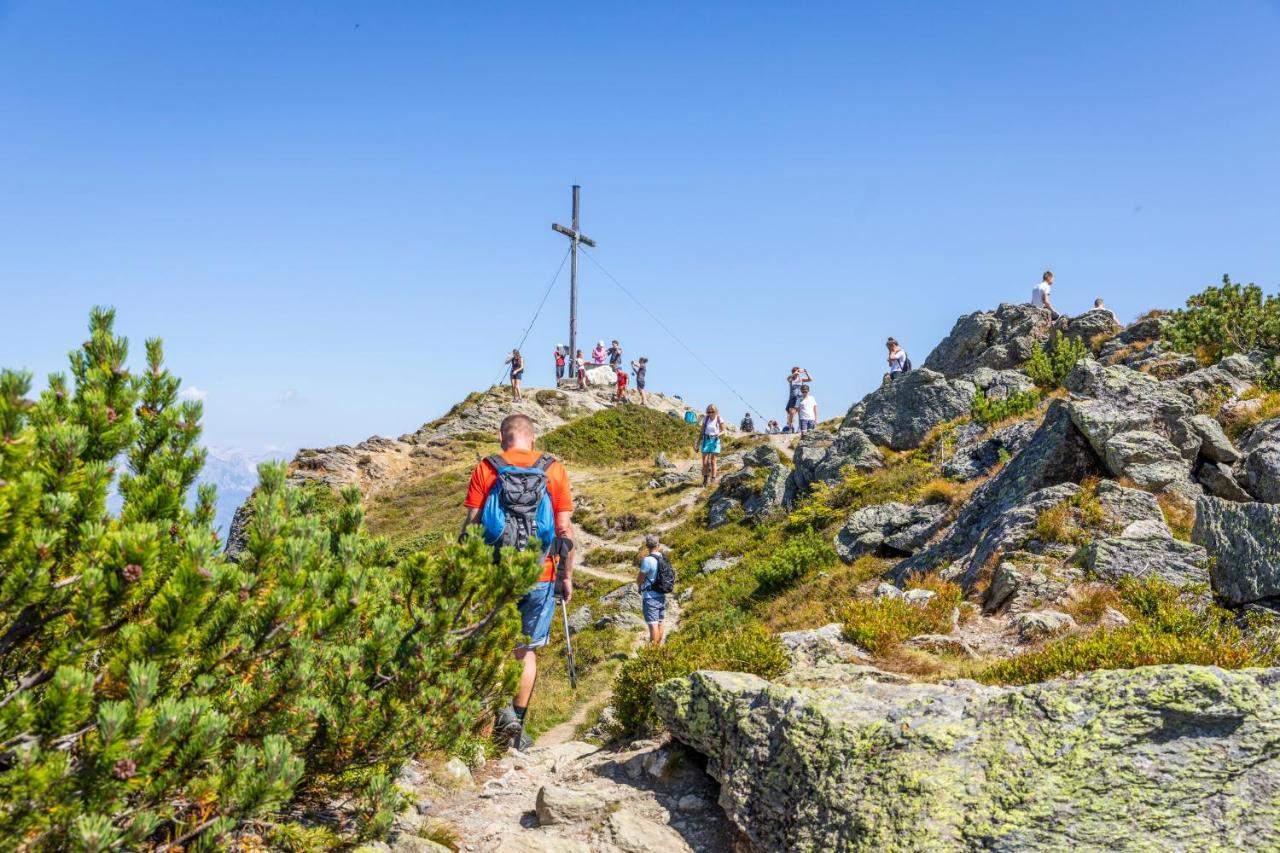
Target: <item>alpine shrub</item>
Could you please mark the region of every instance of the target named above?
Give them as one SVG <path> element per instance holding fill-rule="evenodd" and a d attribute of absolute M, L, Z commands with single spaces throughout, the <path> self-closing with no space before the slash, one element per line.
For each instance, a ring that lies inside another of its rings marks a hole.
<path fill-rule="evenodd" d="M 564 425 L 541 437 L 538 443 L 539 448 L 569 461 L 587 465 L 603 466 L 652 458 L 660 452 L 683 457 L 691 454 L 699 434 L 698 427 L 659 411 L 641 406 L 620 406 L 601 410 L 590 416 Z"/>
<path fill-rule="evenodd" d="M 1163 335 L 1175 349 L 1184 352 L 1194 352 L 1208 364 L 1230 354 L 1255 350 L 1274 352 L 1280 349 L 1280 294 L 1265 295 L 1260 287 L 1254 284 L 1243 285 L 1231 281 L 1228 275 L 1223 275 L 1222 286 L 1211 286 L 1187 299 L 1187 307 L 1173 312 L 1171 321 L 1164 326 Z"/>
<path fill-rule="evenodd" d="M 1025 367 L 1027 375 L 1042 388 L 1050 390 L 1059 387 L 1078 361 L 1091 355 L 1084 341 L 1077 338 L 1065 338 L 1059 330 L 1054 330 L 1047 347 L 1043 346 L 1038 342 L 1034 343 L 1031 355 Z"/>
<path fill-rule="evenodd" d="M 886 597 L 867 599 L 855 599 L 848 603 L 841 614 L 844 639 L 874 654 L 885 654 L 911 636 L 928 633 L 950 633 L 952 626 L 952 615 L 963 599 L 963 592 L 957 584 L 930 579 L 920 582 L 917 587 L 933 591 L 936 595 L 921 604 L 910 603 L 899 597 Z"/>
<path fill-rule="evenodd" d="M 113 334 L 113 311 L 94 309 L 88 341 L 70 356 L 72 380 L 55 374 L 38 400 L 28 399 L 29 375 L 0 370 L 0 837 L 27 849 L 131 850 L 165 845 L 209 849 L 245 844 L 333 846 L 380 834 L 403 803 L 393 781 L 405 759 L 427 748 L 449 749 L 480 734 L 492 703 L 514 685 L 508 654 L 520 628 L 513 604 L 539 571 L 533 554 L 506 555 L 498 565 L 478 537 L 433 556 L 418 552 L 394 562 L 384 541 L 366 535 L 358 491 L 348 490 L 328 508 L 286 484 L 283 465 L 263 465 L 238 563 L 219 556 L 212 526 L 215 490 L 205 486 L 187 500 L 206 454 L 199 448 L 201 404 L 178 401 L 179 380 L 163 368 L 161 342 L 148 340 L 146 368 L 136 375 L 127 368 L 128 341 Z M 121 502 L 118 513 L 107 510 L 107 495 L 115 478 Z M 333 803 L 343 803 L 344 820 L 334 821 Z"/>
<path fill-rule="evenodd" d="M 814 531 L 808 531 L 787 539 L 785 544 L 756 568 L 755 574 L 760 593 L 767 595 L 782 591 L 813 570 L 834 566 L 838 559 L 833 547 L 826 537 Z"/>
<path fill-rule="evenodd" d="M 1017 417 L 1034 410 L 1039 404 L 1041 400 L 1040 392 L 1035 389 L 1013 394 L 1004 398 L 989 398 L 980 387 L 975 393 L 971 407 L 971 417 L 976 422 L 987 425 L 1010 418 Z"/>

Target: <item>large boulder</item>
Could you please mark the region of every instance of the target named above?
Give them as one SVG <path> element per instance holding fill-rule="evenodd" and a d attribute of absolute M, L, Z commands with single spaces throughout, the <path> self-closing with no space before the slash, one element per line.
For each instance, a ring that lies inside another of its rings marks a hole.
<path fill-rule="evenodd" d="M 949 333 L 926 358 L 923 367 L 950 376 L 958 376 L 982 367 L 998 370 L 1017 368 L 1029 358 L 1034 344 L 1047 338 L 1053 323 L 1048 312 L 1023 304 L 1001 304 L 994 312 L 980 311 L 959 318 Z"/>
<path fill-rule="evenodd" d="M 876 554 L 882 556 L 908 556 L 916 552 L 944 525 L 947 508 L 944 504 L 929 504 L 916 506 L 893 502 L 863 508 L 853 512 L 835 538 L 835 550 L 842 560 L 849 562 L 867 554 Z"/>
<path fill-rule="evenodd" d="M 1216 364 L 1196 370 L 1169 381 L 1167 385 L 1191 398 L 1197 407 L 1219 406 L 1231 397 L 1237 396 L 1256 385 L 1261 376 L 1265 360 L 1264 354 L 1259 353 L 1237 354 L 1224 358 Z"/>
<path fill-rule="evenodd" d="M 1207 583 L 1209 557 L 1204 547 L 1159 534 L 1157 527 L 1143 532 L 1140 525 L 1135 525 L 1135 531 L 1129 535 L 1109 536 L 1097 539 L 1084 548 L 1084 564 L 1096 577 L 1114 584 L 1126 577 L 1138 579 L 1153 577 L 1178 587 Z"/>
<path fill-rule="evenodd" d="M 1064 333 L 1064 337 L 1080 339 L 1092 348 L 1095 342 L 1101 343 L 1103 339 L 1109 338 L 1119 332 L 1122 328 L 1115 316 L 1109 309 L 1103 308 L 1087 311 L 1068 320 Z"/>
<path fill-rule="evenodd" d="M 1203 462 L 1196 472 L 1196 478 L 1207 494 L 1237 502 L 1249 502 L 1254 499 L 1240 484 L 1231 468 L 1221 462 Z"/>
<path fill-rule="evenodd" d="M 1200 455 L 1209 461 L 1230 464 L 1236 462 L 1241 455 L 1227 436 L 1218 421 L 1204 414 L 1196 414 L 1190 420 L 1191 426 L 1201 438 Z"/>
<path fill-rule="evenodd" d="M 811 486 L 818 482 L 836 483 L 846 468 L 865 473 L 885 465 L 883 454 L 861 429 L 854 427 L 844 427 L 834 434 L 821 431 L 814 431 L 804 434 L 797 443 L 793 455 L 794 467 L 787 485 L 787 503 L 791 502 Z"/>
<path fill-rule="evenodd" d="M 1226 671 L 1211 667 L 1156 666 L 1092 672 L 1080 677 L 1021 687 L 985 687 L 972 682 L 894 684 L 867 679 L 809 689 L 783 686 L 746 673 L 704 672 L 662 683 L 655 692 L 656 709 L 675 737 L 708 757 L 708 772 L 720 782 L 720 803 L 730 819 L 759 850 L 1116 850 L 1273 849 L 1280 841 L 1280 670 Z"/>
<path fill-rule="evenodd" d="M 1269 503 L 1280 503 L 1280 418 L 1262 422 L 1252 429 L 1241 448 L 1245 456 L 1241 469 L 1245 489 L 1257 499 Z"/>
<path fill-rule="evenodd" d="M 931 430 L 941 424 L 969 414 L 977 386 L 969 379 L 950 379 L 941 373 L 927 369 L 917 369 L 910 372 L 872 392 L 848 411 L 843 427 L 859 427 L 873 442 L 899 451 L 918 447 Z"/>
<path fill-rule="evenodd" d="M 1280 595 L 1280 506 L 1255 502 L 1239 503 L 1203 495 L 1196 503 L 1196 519 L 1192 534 L 1193 541 L 1203 546 L 1213 559 L 1210 568 L 1210 580 L 1217 595 L 1229 604 L 1238 605 Z"/>
<path fill-rule="evenodd" d="M 1044 419 L 1025 448 L 988 481 L 980 486 L 963 506 L 951 528 L 938 541 L 894 567 L 893 576 L 898 579 L 952 564 L 946 572 L 968 588 L 976 582 L 985 562 L 1023 532 L 1038 512 L 1073 495 L 1084 478 L 1102 473 L 1102 465 L 1097 455 L 1072 422 L 1066 401 L 1054 400 L 1047 409 Z M 1035 492 L 1055 486 L 1070 486 L 1065 489 L 1030 498 Z M 1015 514 L 1006 519 L 1005 515 L 1015 510 Z"/>
<path fill-rule="evenodd" d="M 1179 449 L 1168 439 L 1159 433 L 1147 430 L 1134 430 L 1114 434 L 1103 443 L 1103 458 L 1109 470 L 1117 476 L 1125 476 L 1140 488 L 1160 491 L 1187 478 L 1189 468 Z"/>

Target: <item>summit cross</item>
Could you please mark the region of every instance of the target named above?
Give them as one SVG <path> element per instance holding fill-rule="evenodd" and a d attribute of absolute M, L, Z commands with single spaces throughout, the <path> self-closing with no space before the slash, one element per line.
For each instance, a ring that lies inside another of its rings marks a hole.
<path fill-rule="evenodd" d="M 577 351 L 576 343 L 578 252 L 579 242 L 595 249 L 596 241 L 581 232 L 579 219 L 580 201 L 580 185 L 572 185 L 572 226 L 568 228 L 557 223 L 552 224 L 553 229 L 569 238 L 571 243 L 570 312 L 569 339 L 569 353 L 567 359 L 574 366 L 572 375 L 576 380 L 576 366 L 574 361 Z"/>

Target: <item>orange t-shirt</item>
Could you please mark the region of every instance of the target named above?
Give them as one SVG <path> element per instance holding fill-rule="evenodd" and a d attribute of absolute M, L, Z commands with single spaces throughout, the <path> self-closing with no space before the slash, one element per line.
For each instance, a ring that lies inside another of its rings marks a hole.
<path fill-rule="evenodd" d="M 547 489 L 552 505 L 553 513 L 557 515 L 562 512 L 573 512 L 574 506 L 568 474 L 562 463 L 556 460 L 547 469 Z M 483 460 L 472 472 L 464 503 L 467 508 L 481 509 L 497 478 L 497 473 L 491 465 Z M 501 455 L 507 462 L 520 467 L 533 467 L 543 454 L 536 450 L 513 449 L 505 450 Z M 542 576 L 538 577 L 540 582 L 554 580 L 555 574 L 554 561 L 548 556 Z"/>

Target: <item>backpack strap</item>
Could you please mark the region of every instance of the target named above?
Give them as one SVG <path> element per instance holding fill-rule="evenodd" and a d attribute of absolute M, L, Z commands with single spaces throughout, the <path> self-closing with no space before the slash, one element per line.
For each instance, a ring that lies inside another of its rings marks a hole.
<path fill-rule="evenodd" d="M 545 472 L 549 469 L 549 467 L 557 461 L 554 457 L 548 454 L 543 454 L 535 464 L 535 467 Z"/>
<path fill-rule="evenodd" d="M 506 460 L 500 455 L 496 454 L 485 458 L 485 462 L 491 466 L 495 471 L 495 472 L 500 474 L 505 468 L 510 467 Z"/>

